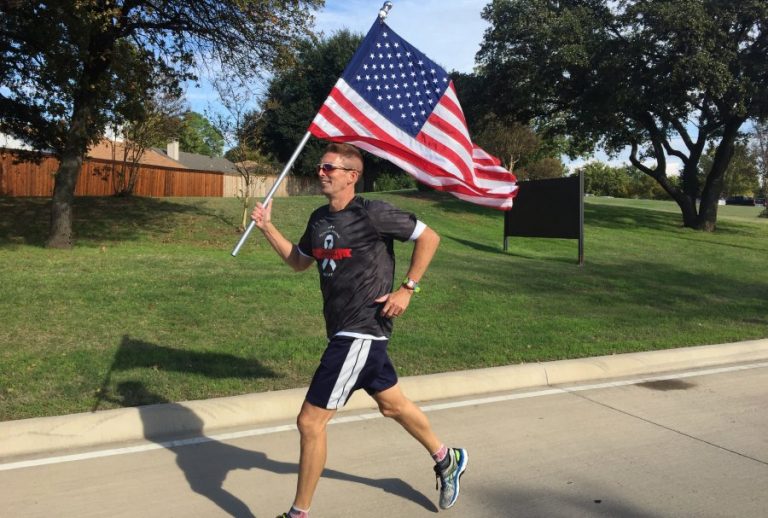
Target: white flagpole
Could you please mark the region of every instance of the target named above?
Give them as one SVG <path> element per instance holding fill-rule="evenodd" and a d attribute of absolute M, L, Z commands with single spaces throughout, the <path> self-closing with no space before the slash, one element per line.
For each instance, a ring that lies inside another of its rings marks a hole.
<path fill-rule="evenodd" d="M 308 131 L 307 131 L 287 163 L 261 204 L 265 205 L 271 200 L 281 183 L 289 172 L 301 151 L 306 144 L 312 134 Z M 232 257 L 236 256 L 256 224 L 252 220 L 231 253 Z"/>

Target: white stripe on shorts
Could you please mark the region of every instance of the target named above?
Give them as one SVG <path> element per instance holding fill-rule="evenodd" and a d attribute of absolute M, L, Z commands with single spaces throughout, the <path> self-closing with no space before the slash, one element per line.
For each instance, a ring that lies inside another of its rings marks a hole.
<path fill-rule="evenodd" d="M 343 407 L 348 397 L 350 392 L 356 383 L 359 375 L 366 363 L 370 350 L 371 340 L 359 339 L 355 339 L 351 345 L 333 389 L 327 405 L 327 409 L 337 409 Z"/>

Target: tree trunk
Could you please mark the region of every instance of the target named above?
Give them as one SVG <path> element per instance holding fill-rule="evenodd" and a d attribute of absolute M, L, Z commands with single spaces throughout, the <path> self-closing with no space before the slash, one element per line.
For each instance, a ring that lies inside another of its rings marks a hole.
<path fill-rule="evenodd" d="M 695 201 L 681 191 L 677 190 L 673 192 L 668 191 L 680 208 L 683 221 L 683 226 L 689 228 L 695 228 L 696 222 L 698 216 Z"/>
<path fill-rule="evenodd" d="M 81 153 L 69 151 L 64 155 L 55 177 L 55 183 L 52 201 L 50 229 L 46 246 L 50 248 L 68 249 L 72 247 L 73 210 L 74 194 L 77 181 L 83 160 Z"/>
<path fill-rule="evenodd" d="M 71 248 L 73 244 L 73 205 L 75 194 L 75 189 L 84 157 L 92 140 L 103 128 L 96 130 L 94 125 L 99 103 L 98 94 L 99 88 L 105 87 L 102 81 L 111 64 L 112 58 L 112 49 L 115 43 L 115 34 L 95 34 L 90 40 L 87 55 L 89 59 L 84 65 L 83 73 L 78 81 L 73 98 L 73 107 L 65 144 L 61 152 L 61 163 L 55 179 L 51 213 L 51 221 L 47 246 L 51 248 Z"/>
<path fill-rule="evenodd" d="M 716 230 L 717 215 L 719 198 L 723 188 L 725 174 L 734 152 L 734 145 L 739 129 L 745 120 L 737 117 L 731 117 L 725 124 L 722 138 L 716 150 L 711 169 L 707 176 L 701 195 L 697 220 L 692 228 L 705 231 L 712 232 Z"/>

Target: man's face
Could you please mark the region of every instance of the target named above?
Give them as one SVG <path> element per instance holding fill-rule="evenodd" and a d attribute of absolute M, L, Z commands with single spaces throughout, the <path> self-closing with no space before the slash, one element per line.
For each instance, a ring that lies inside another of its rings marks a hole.
<path fill-rule="evenodd" d="M 320 164 L 330 164 L 336 168 L 326 171 L 323 167 L 318 167 L 317 172 L 321 187 L 321 191 L 326 197 L 331 198 L 348 190 L 354 191 L 354 186 L 359 174 L 358 165 L 352 160 L 345 160 L 339 155 L 335 153 L 326 153 L 321 159 Z"/>

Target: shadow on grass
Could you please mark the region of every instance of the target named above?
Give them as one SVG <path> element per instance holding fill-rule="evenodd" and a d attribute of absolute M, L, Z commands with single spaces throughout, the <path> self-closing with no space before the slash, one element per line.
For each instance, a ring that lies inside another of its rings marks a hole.
<path fill-rule="evenodd" d="M 136 197 L 77 197 L 73 209 L 73 231 L 77 242 L 112 242 L 136 240 L 142 234 L 164 234 L 172 232 L 179 224 L 174 220 L 175 216 L 187 214 L 214 218 L 233 229 L 236 227 L 234 220 L 230 220 L 219 213 L 206 208 L 202 204 L 178 203 L 164 199 Z M 49 198 L 16 198 L 2 197 L 0 201 L 0 246 L 26 245 L 41 246 L 45 244 L 49 230 L 51 203 Z"/>
<path fill-rule="evenodd" d="M 211 378 L 240 378 L 244 379 L 265 378 L 274 378 L 280 376 L 272 370 L 261 365 L 257 360 L 240 358 L 232 355 L 208 352 L 198 352 L 175 349 L 131 338 L 124 335 L 102 384 L 92 410 L 96 411 L 102 401 L 116 402 L 122 406 L 138 406 L 166 402 L 162 396 L 149 393 L 144 390 L 131 394 L 124 386 L 118 401 L 110 396 L 110 387 L 113 373 L 139 368 L 195 374 Z"/>
<path fill-rule="evenodd" d="M 524 293 L 539 293 L 543 297 L 557 297 L 564 311 L 574 318 L 602 319 L 608 322 L 619 317 L 626 326 L 633 320 L 644 329 L 658 319 L 666 321 L 673 319 L 679 321 L 680 325 L 695 326 L 697 322 L 732 322 L 742 330 L 748 327 L 754 328 L 756 334 L 764 334 L 764 327 L 768 322 L 765 317 L 765 295 L 768 291 L 768 283 L 761 279 L 739 278 L 731 271 L 714 269 L 708 272 L 697 271 L 664 263 L 658 264 L 648 260 L 628 259 L 616 264 L 590 264 L 589 260 L 584 268 L 567 268 L 550 261 L 527 261 L 506 265 L 478 262 L 473 265 L 473 271 L 482 277 L 473 279 L 476 289 L 500 300 L 507 296 L 512 286 Z"/>
<path fill-rule="evenodd" d="M 294 475 L 298 473 L 298 464 L 272 460 L 267 454 L 221 442 L 206 436 L 203 431 L 203 420 L 187 407 L 166 401 L 160 395 L 151 393 L 139 382 L 127 381 L 117 386 L 118 397 L 114 400 L 128 407 L 136 399 L 166 404 L 142 406 L 138 409 L 142 420 L 145 438 L 159 444 L 176 455 L 176 463 L 183 473 L 191 489 L 196 493 L 209 499 L 230 516 L 241 517 L 255 517 L 254 513 L 240 497 L 224 488 L 224 482 L 232 470 L 259 470 L 280 475 Z M 322 477 L 369 486 L 411 501 L 431 512 L 438 512 L 429 498 L 402 480 L 396 478 L 374 479 L 325 468 Z M 258 489 L 261 485 L 257 475 L 247 494 L 259 496 Z M 288 498 L 285 503 L 286 510 L 291 504 Z M 273 509 L 273 515 L 285 509 Z M 169 429 L 176 429 L 176 433 L 169 435 Z"/>

